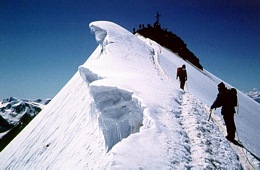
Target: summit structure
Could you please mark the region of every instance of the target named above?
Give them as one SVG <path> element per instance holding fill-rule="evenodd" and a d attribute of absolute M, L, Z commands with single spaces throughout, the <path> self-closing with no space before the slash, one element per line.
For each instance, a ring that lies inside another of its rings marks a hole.
<path fill-rule="evenodd" d="M 167 48 L 185 60 L 189 62 L 198 68 L 202 70 L 203 70 L 203 66 L 200 64 L 200 60 L 196 57 L 194 53 L 193 53 L 187 48 L 187 44 L 185 44 L 183 40 L 178 36 L 170 31 L 167 30 L 167 28 L 162 28 L 160 23 L 159 22 L 160 15 L 158 11 L 155 16 L 156 20 L 153 25 L 149 24 L 145 28 L 144 24 L 140 24 L 139 28 L 136 32 L 134 29 L 134 34 L 139 34 L 147 38 L 149 38 L 155 41 L 165 48 Z"/>

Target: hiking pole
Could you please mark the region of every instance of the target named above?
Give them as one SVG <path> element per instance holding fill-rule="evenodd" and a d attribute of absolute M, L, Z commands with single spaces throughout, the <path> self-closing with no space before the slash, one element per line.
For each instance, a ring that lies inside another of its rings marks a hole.
<path fill-rule="evenodd" d="M 189 93 L 188 84 L 186 81 L 186 88 L 188 93 Z"/>
<path fill-rule="evenodd" d="M 188 93 L 190 93 L 189 88 L 188 88 L 188 83 L 186 82 L 186 88 Z M 187 81 L 187 80 L 186 80 Z"/>
<path fill-rule="evenodd" d="M 212 109 L 210 109 L 210 112 L 208 120 L 209 121 L 211 117 L 212 111 Z"/>

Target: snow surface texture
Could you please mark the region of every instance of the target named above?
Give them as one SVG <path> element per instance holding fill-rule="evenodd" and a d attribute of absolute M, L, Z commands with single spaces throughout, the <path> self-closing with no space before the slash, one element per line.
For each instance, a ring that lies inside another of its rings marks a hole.
<path fill-rule="evenodd" d="M 139 35 L 134 35 L 123 28 L 113 23 L 104 21 L 90 22 L 90 28 L 94 33 L 99 46 L 97 48 L 74 76 L 44 109 L 0 154 L 0 169 L 188 169 L 192 168 L 199 169 L 248 169 L 259 168 L 259 162 L 248 152 L 228 142 L 225 138 L 225 129 L 219 109 L 212 114 L 213 121 L 208 122 L 209 108 L 217 94 L 217 84 L 223 81 L 206 71 L 200 71 L 171 52 L 154 42 Z M 259 143 L 260 139 L 259 126 L 260 114 L 260 105 L 238 90 L 239 104 L 239 113 L 235 115 L 239 138 L 246 148 L 259 157 L 260 153 Z M 185 91 L 179 90 L 179 83 L 176 79 L 176 68 L 186 63 L 188 74 L 188 80 Z"/>

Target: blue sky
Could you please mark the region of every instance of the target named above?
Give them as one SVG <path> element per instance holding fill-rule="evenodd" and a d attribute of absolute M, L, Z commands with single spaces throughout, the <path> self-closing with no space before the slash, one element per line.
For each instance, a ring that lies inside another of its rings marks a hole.
<path fill-rule="evenodd" d="M 53 98 L 75 73 L 80 65 L 84 63 L 97 46 L 94 37 L 91 33 L 88 26 L 90 22 L 98 20 L 106 20 L 114 22 L 131 31 L 141 24 L 153 24 L 155 20 L 154 16 L 157 11 L 161 14 L 160 23 L 164 27 L 181 37 L 190 49 L 199 59 L 204 68 L 224 80 L 243 91 L 248 91 L 254 88 L 260 89 L 260 9 L 260 2 L 256 0 L 233 0 L 229 1 L 221 0 L 214 1 L 174 0 L 137 0 L 133 1 L 107 0 L 97 0 L 93 1 L 81 0 L 0 0 L 0 99 L 7 98 L 13 96 L 30 99 L 45 98 Z"/>

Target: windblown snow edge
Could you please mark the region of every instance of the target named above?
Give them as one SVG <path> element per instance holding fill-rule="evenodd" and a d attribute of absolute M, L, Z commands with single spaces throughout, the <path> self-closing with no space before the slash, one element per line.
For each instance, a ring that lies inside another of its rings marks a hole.
<path fill-rule="evenodd" d="M 99 79 L 102 79 L 100 76 L 94 73 L 90 70 L 87 68 L 83 66 L 79 66 L 78 70 L 80 74 L 80 75 L 85 82 L 89 85 L 90 83 Z"/>
<path fill-rule="evenodd" d="M 105 39 L 107 35 L 107 31 L 106 30 L 92 24 L 89 25 L 91 26 L 89 26 L 91 30 L 95 35 L 95 40 L 96 38 L 97 43 L 103 46 L 104 39 Z"/>

